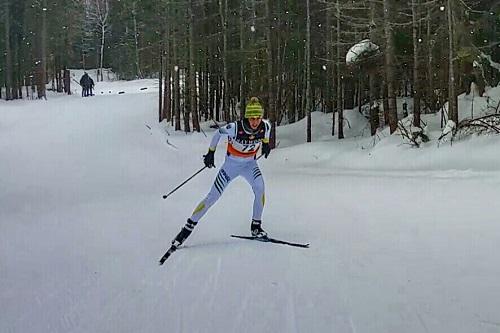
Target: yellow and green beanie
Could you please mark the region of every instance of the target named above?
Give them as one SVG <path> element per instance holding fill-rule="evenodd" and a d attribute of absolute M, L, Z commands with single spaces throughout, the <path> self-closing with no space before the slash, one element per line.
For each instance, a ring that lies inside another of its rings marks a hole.
<path fill-rule="evenodd" d="M 264 110 L 257 97 L 252 97 L 247 105 L 246 105 L 244 118 L 248 118 L 259 117 L 263 117 Z"/>

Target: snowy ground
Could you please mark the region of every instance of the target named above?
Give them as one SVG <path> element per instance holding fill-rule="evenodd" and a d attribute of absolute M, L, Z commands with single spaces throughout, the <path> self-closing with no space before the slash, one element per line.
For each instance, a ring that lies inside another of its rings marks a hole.
<path fill-rule="evenodd" d="M 98 83 L 95 91 L 115 91 L 86 99 L 74 96 L 50 96 L 48 101 L 0 102 L 0 332 L 355 332 L 359 333 L 416 332 L 500 332 L 498 251 L 500 239 L 500 208 L 497 204 L 500 182 L 500 137 L 474 138 L 438 148 L 434 141 L 418 151 L 400 143 L 399 137 L 386 137 L 373 148 L 371 138 L 351 137 L 362 132 L 365 125 L 356 112 L 347 112 L 353 126 L 345 133 L 350 138 L 341 143 L 329 138 L 329 116 L 314 114 L 315 143 L 304 144 L 305 123 L 293 124 L 279 129 L 280 148 L 260 163 L 267 184 L 267 200 L 264 216 L 265 229 L 277 238 L 311 243 L 310 250 L 232 239 L 230 233 L 248 234 L 252 194 L 244 181 L 237 180 L 201 222 L 183 250 L 179 250 L 162 267 L 156 264 L 199 200 L 206 194 L 217 171 L 205 171 L 165 201 L 160 197 L 200 168 L 209 140 L 202 134 L 177 133 L 158 124 L 153 81 Z M 220 144 L 216 164 L 221 165 L 225 149 Z"/>

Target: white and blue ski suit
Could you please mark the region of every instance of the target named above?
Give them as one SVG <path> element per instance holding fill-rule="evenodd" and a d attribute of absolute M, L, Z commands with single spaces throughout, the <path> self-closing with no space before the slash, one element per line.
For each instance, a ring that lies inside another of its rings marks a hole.
<path fill-rule="evenodd" d="M 214 152 L 221 137 L 228 136 L 227 153 L 225 161 L 220 169 L 210 190 L 206 197 L 200 202 L 193 212 L 190 220 L 196 223 L 206 214 L 208 210 L 221 196 L 223 192 L 230 182 L 241 175 L 250 185 L 254 193 L 253 214 L 252 219 L 260 222 L 265 202 L 265 190 L 264 181 L 256 159 L 256 155 L 262 143 L 269 143 L 271 125 L 267 120 L 263 120 L 255 130 L 251 129 L 247 122 L 243 121 L 237 121 L 220 128 L 214 135 L 211 141 L 209 149 Z"/>

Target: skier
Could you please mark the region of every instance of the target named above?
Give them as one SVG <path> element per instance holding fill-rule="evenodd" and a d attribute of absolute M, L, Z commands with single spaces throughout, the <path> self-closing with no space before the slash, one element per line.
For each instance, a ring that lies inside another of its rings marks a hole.
<path fill-rule="evenodd" d="M 220 169 L 208 194 L 195 209 L 185 225 L 172 242 L 172 246 L 176 248 L 180 246 L 191 233 L 199 221 L 207 212 L 210 207 L 218 200 L 229 183 L 240 175 L 251 185 L 254 194 L 253 211 L 251 226 L 252 236 L 265 238 L 268 234 L 261 228 L 261 218 L 265 201 L 264 181 L 256 159 L 256 155 L 260 147 L 262 147 L 262 155 L 267 158 L 271 150 L 269 143 L 271 125 L 267 120 L 263 120 L 263 109 L 257 97 L 252 97 L 245 110 L 244 119 L 230 123 L 216 131 L 211 141 L 207 154 L 203 156 L 205 166 L 209 168 L 215 167 L 214 156 L 217 145 L 222 135 L 228 135 L 227 154 L 224 163 Z"/>

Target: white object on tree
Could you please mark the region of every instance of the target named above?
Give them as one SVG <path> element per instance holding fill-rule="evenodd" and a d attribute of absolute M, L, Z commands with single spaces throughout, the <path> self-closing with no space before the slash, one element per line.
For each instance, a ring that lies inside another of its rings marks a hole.
<path fill-rule="evenodd" d="M 353 64 L 357 62 L 361 59 L 368 57 L 379 52 L 379 46 L 375 44 L 368 39 L 364 39 L 350 48 L 346 55 L 346 62 L 349 66 L 349 64 Z"/>

